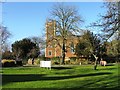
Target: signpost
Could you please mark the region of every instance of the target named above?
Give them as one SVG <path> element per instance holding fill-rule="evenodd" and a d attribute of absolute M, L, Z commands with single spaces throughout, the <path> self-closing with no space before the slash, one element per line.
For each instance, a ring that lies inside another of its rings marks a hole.
<path fill-rule="evenodd" d="M 51 69 L 51 61 L 40 61 L 40 67 L 45 67 Z"/>

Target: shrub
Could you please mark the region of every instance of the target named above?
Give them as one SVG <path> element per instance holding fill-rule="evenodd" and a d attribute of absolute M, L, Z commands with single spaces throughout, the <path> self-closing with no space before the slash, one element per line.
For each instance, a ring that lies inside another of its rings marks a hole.
<path fill-rule="evenodd" d="M 22 64 L 23 66 L 22 61 L 16 61 L 16 65 L 18 66 L 22 66 Z"/>
<path fill-rule="evenodd" d="M 60 58 L 58 57 L 55 57 L 51 58 L 51 61 L 53 65 L 57 65 L 60 64 Z"/>
<path fill-rule="evenodd" d="M 51 59 L 52 58 L 45 57 L 46 62 L 47 61 L 50 61 Z"/>
<path fill-rule="evenodd" d="M 76 57 L 70 57 L 70 61 L 76 61 Z"/>
<path fill-rule="evenodd" d="M 34 61 L 34 65 L 36 65 L 40 64 L 40 58 L 35 58 Z M 32 59 L 31 60 L 32 62 Z"/>
<path fill-rule="evenodd" d="M 70 64 L 70 61 L 65 61 L 65 64 Z"/>
<path fill-rule="evenodd" d="M 60 63 L 60 58 L 58 57 L 54 57 L 50 59 L 54 62 L 56 62 Z"/>
<path fill-rule="evenodd" d="M 60 59 L 59 57 L 54 57 L 51 59 L 56 61 Z"/>
<path fill-rule="evenodd" d="M 3 67 L 12 67 L 16 66 L 16 61 L 14 60 L 7 60 L 5 59 L 1 61 Z"/>
<path fill-rule="evenodd" d="M 39 58 L 34 58 L 34 65 L 37 65 L 41 63 L 39 62 L 43 59 Z M 32 58 L 29 58 L 27 62 L 28 65 L 32 65 Z"/>
<path fill-rule="evenodd" d="M 58 62 L 54 62 L 53 64 L 57 65 L 61 63 Z"/>
<path fill-rule="evenodd" d="M 37 58 L 36 57 L 35 62 L 37 65 L 40 64 L 40 60 L 41 59 Z"/>

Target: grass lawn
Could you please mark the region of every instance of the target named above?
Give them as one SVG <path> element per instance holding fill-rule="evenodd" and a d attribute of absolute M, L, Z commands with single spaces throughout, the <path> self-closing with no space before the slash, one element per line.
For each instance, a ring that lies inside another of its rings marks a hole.
<path fill-rule="evenodd" d="M 118 75 L 119 69 L 118 64 L 116 64 L 112 66 L 98 66 L 97 70 L 93 70 L 93 65 L 72 66 L 69 66 L 53 67 L 51 70 L 43 68 L 37 67 L 21 67 L 7 68 L 3 68 L 1 74 L 2 72 L 2 86 L 3 90 L 5 88 L 33 88 L 49 89 L 53 90 L 55 89 L 59 89 L 64 90 L 65 88 L 72 89 L 77 90 L 75 89 L 86 88 L 118 88 L 119 84 L 119 73 Z"/>

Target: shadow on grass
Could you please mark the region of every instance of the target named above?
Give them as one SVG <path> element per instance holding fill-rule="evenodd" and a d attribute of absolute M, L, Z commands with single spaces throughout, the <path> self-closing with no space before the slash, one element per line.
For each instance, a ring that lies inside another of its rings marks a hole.
<path fill-rule="evenodd" d="M 32 81 L 41 80 L 38 78 L 42 78 L 40 77 L 44 76 L 44 74 L 4 74 L 6 75 L 2 75 L 2 83 L 3 85 L 8 83 L 15 82 L 21 82 Z"/>
<path fill-rule="evenodd" d="M 114 70 L 118 68 L 108 68 L 104 67 L 106 68 L 102 67 L 104 68 L 97 69 L 98 71 L 103 70 Z"/>
<path fill-rule="evenodd" d="M 90 88 L 86 87 L 87 88 L 81 88 L 77 87 L 79 88 L 2 88 L 2 90 L 102 90 L 100 89 L 104 90 L 108 90 L 112 89 L 115 90 L 119 90 L 119 88 L 118 87 L 114 88 Z"/>
<path fill-rule="evenodd" d="M 52 67 L 52 69 L 62 70 L 69 69 L 74 69 L 70 67 Z"/>
<path fill-rule="evenodd" d="M 116 66 L 112 63 L 109 63 L 104 66 Z"/>
<path fill-rule="evenodd" d="M 41 75 L 43 74 L 14 74 L 10 75 L 8 74 L 2 75 L 2 83 L 3 85 L 13 82 L 20 82 L 33 81 L 37 81 L 52 80 L 60 80 L 64 79 L 77 78 L 83 77 L 94 76 L 104 75 L 109 74 L 113 74 L 109 72 L 99 72 L 101 73 L 97 73 L 85 74 L 76 75 L 66 76 L 45 76 L 45 74 Z"/>

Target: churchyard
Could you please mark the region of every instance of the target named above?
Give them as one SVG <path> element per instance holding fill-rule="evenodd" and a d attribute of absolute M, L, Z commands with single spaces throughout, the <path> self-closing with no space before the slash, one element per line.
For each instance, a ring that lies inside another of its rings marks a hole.
<path fill-rule="evenodd" d="M 15 7 L 8 4 L 2 3 L 6 9 L 5 10 L 7 16 L 3 16 L 6 18 L 1 24 L 0 30 L 1 34 L 1 41 L 0 56 L 1 54 L 0 61 L 0 73 L 2 77 L 0 77 L 1 85 L 2 90 L 7 89 L 23 89 L 32 90 L 36 89 L 41 90 L 66 90 L 64 89 L 70 90 L 103 89 L 103 88 L 108 89 L 112 88 L 113 89 L 119 89 L 120 79 L 120 36 L 119 22 L 120 20 L 119 16 L 120 11 L 119 10 L 120 2 L 104 2 L 102 7 L 106 9 L 102 16 L 101 8 L 101 4 L 95 3 L 78 3 L 74 4 L 68 3 L 67 4 L 59 3 L 61 4 L 56 3 L 56 6 L 52 3 L 47 4 L 39 3 L 29 3 L 15 4 L 14 3 Z M 11 31 L 15 37 L 21 35 L 20 38 L 16 37 L 10 40 L 8 40 L 12 34 Z M 82 6 L 81 10 L 77 9 L 77 5 Z M 13 12 L 12 17 L 8 17 L 11 12 L 12 9 Z M 85 14 L 81 15 L 82 14 L 82 10 L 85 11 Z M 96 11 L 100 17 L 95 17 L 97 15 Z M 26 18 L 21 17 L 21 13 Z M 54 5 L 50 8 L 49 4 Z M 50 9 L 49 13 L 46 8 Z M 29 5 L 34 5 L 28 8 Z M 31 12 L 38 10 L 38 12 Z M 20 5 L 20 8 L 16 7 Z M 43 13 L 40 11 L 46 11 Z M 19 12 L 16 14 L 17 10 Z M 33 7 L 37 5 L 37 7 Z M 89 7 L 86 9 L 84 8 Z M 40 21 L 33 21 L 38 20 Z"/>
<path fill-rule="evenodd" d="M 32 66 L 14 67 L 8 67 L 2 68 L 1 72 L 2 76 L 2 86 L 3 90 L 7 88 L 18 89 L 16 88 L 27 89 L 37 88 L 40 90 L 47 90 L 52 89 L 50 90 L 56 89 L 54 90 L 59 89 L 63 90 L 66 89 L 74 89 L 74 90 L 82 88 L 86 90 L 86 89 L 103 88 L 115 88 L 115 89 L 119 88 L 119 79 L 120 81 L 119 75 L 120 75 L 119 71 L 120 67 L 119 66 L 120 64 L 113 64 L 106 66 L 102 66 L 98 65 L 97 70 L 95 70 L 93 69 L 93 65 L 53 65 L 51 69 L 51 70 L 46 68 L 42 68 L 38 66 Z"/>

